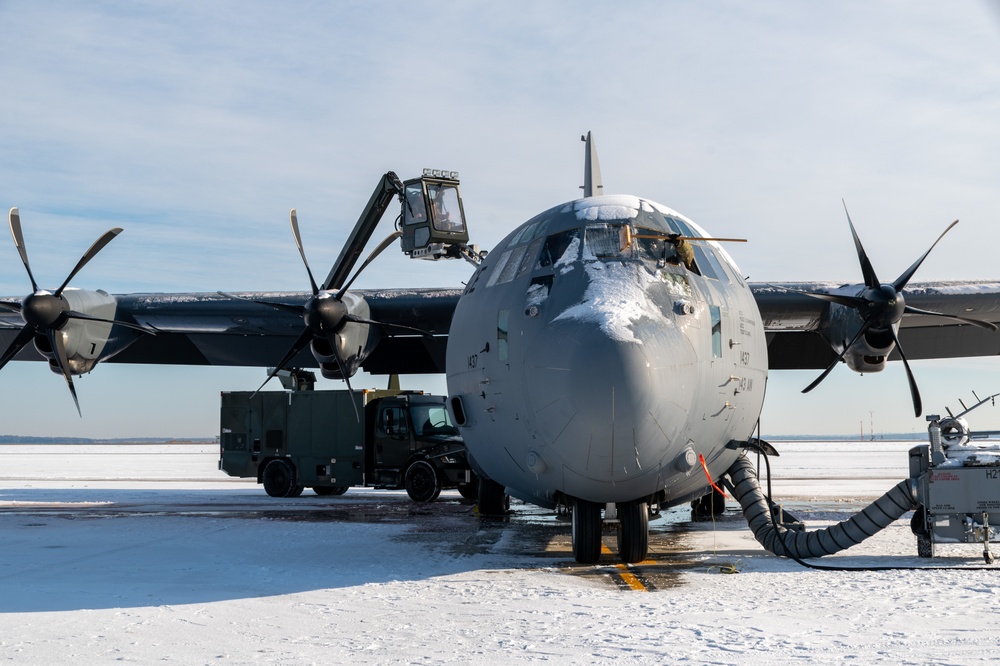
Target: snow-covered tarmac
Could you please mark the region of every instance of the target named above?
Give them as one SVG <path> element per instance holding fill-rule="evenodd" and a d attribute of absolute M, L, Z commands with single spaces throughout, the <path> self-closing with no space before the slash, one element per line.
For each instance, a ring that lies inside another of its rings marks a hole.
<path fill-rule="evenodd" d="M 353 489 L 341 498 L 270 499 L 255 484 L 229 478 L 216 470 L 216 446 L 181 444 L 121 446 L 0 446 L 0 659 L 23 664 L 79 663 L 464 663 L 710 663 L 714 664 L 829 663 L 978 663 L 1000 658 L 1000 637 L 993 614 L 1000 598 L 1000 572 L 991 570 L 815 571 L 762 551 L 733 505 L 719 522 L 691 524 L 685 511 L 674 509 L 653 524 L 651 561 L 626 569 L 608 553 L 597 566 L 577 566 L 569 553 L 569 523 L 519 503 L 509 524 L 482 524 L 454 491 L 433 505 L 415 506 L 400 492 Z M 779 443 L 782 456 L 773 460 L 774 494 L 815 529 L 846 517 L 906 475 L 908 443 L 826 443 Z M 845 566 L 981 566 L 981 546 L 939 546 L 944 555 L 931 561 L 916 557 L 915 542 L 905 519 L 853 549 L 815 562 Z"/>

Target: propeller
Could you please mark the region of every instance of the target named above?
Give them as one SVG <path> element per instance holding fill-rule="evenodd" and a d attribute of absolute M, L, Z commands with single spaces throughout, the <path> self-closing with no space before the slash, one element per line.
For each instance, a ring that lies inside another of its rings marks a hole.
<path fill-rule="evenodd" d="M 25 325 L 0 357 L 0 370 L 12 359 L 36 336 L 44 336 L 53 353 L 56 364 L 66 381 L 79 414 L 82 415 L 72 377 L 62 329 L 70 319 L 94 321 L 120 325 L 146 333 L 153 334 L 152 330 L 129 323 L 107 319 L 72 310 L 63 293 L 69 283 L 85 265 L 121 232 L 121 228 L 113 228 L 103 234 L 84 254 L 59 287 L 53 292 L 39 289 L 31 269 L 25 244 L 18 209 L 14 207 L 9 210 L 9 224 L 14 242 L 32 286 L 32 293 L 25 298 L 20 305 L 6 302 L 0 303 L 3 309 L 20 313 Z"/>
<path fill-rule="evenodd" d="M 290 223 L 294 239 L 309 278 L 312 296 L 301 306 L 251 299 L 219 291 L 221 295 L 272 307 L 301 316 L 305 324 L 303 331 L 257 390 L 259 391 L 304 348 L 314 340 L 325 341 L 329 346 L 340 373 L 347 385 L 349 391 L 353 391 L 339 341 L 339 334 L 348 323 L 367 324 L 406 330 L 429 336 L 428 332 L 413 327 L 376 321 L 350 313 L 343 301 L 344 295 L 363 270 L 401 235 L 401 231 L 396 231 L 388 236 L 375 248 L 350 279 L 342 285 L 330 284 L 317 285 L 304 250 L 299 229 L 296 210 L 292 209 L 290 213 Z M 339 271 L 331 271 L 332 275 Z"/>
<path fill-rule="evenodd" d="M 878 278 L 853 224 L 845 203 L 845 209 L 864 279 L 865 288 L 857 296 L 790 290 L 799 293 L 854 309 L 862 319 L 862 324 L 852 340 L 844 348 L 833 362 L 807 387 L 801 392 L 808 393 L 825 379 L 838 363 L 843 360 L 848 350 L 869 331 L 889 335 L 898 350 L 906 372 L 915 413 L 919 417 L 922 411 L 922 403 L 915 379 L 896 331 L 897 325 L 905 314 L 931 315 L 958 321 L 985 329 L 996 331 L 998 327 L 992 323 L 969 318 L 919 309 L 906 305 L 903 291 L 915 272 L 945 234 L 957 224 L 957 219 L 947 227 L 924 254 L 891 283 L 881 283 Z"/>

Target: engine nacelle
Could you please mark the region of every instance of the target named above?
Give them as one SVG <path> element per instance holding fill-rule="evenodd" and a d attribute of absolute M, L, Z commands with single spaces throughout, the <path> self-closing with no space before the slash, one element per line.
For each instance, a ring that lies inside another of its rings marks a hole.
<path fill-rule="evenodd" d="M 69 371 L 76 376 L 92 371 L 97 363 L 118 352 L 134 339 L 136 334 L 132 332 L 125 333 L 123 339 L 112 342 L 113 323 L 76 319 L 69 319 L 53 334 L 62 336 L 67 356 Z M 117 306 L 116 299 L 103 291 L 93 291 L 68 288 L 61 294 L 68 304 L 70 310 L 84 314 L 111 320 L 115 317 Z M 50 369 L 57 374 L 62 374 L 56 360 L 56 355 L 47 337 L 43 335 L 36 335 L 33 341 L 35 349 L 48 360 Z"/>
<path fill-rule="evenodd" d="M 892 337 L 884 332 L 868 331 L 850 348 L 845 356 L 845 362 L 854 372 L 865 373 L 880 372 L 885 368 L 888 357 L 895 347 Z"/>
<path fill-rule="evenodd" d="M 896 346 L 890 330 L 868 330 L 844 353 L 844 361 L 851 370 L 863 374 L 883 371 L 889 356 Z M 859 331 L 864 322 L 854 309 L 832 303 L 819 329 L 819 333 L 825 338 L 835 353 L 840 354 Z"/>
<path fill-rule="evenodd" d="M 371 339 L 371 325 L 346 321 L 335 336 L 338 346 L 338 352 L 348 376 L 353 376 L 378 341 Z M 310 350 L 319 365 L 322 375 L 328 379 L 344 379 L 328 339 L 317 337 L 310 342 Z M 343 295 L 343 302 L 350 314 L 365 319 L 370 319 L 370 310 L 366 300 L 349 292 Z"/>

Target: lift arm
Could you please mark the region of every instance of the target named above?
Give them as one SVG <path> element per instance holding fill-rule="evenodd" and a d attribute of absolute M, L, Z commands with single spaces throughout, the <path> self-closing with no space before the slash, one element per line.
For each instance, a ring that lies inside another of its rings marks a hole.
<path fill-rule="evenodd" d="M 373 193 L 325 281 L 321 288 L 325 290 L 339 290 L 345 283 L 379 222 L 392 201 L 393 197 L 398 196 L 403 201 L 403 184 L 395 173 L 391 171 L 383 175 Z"/>

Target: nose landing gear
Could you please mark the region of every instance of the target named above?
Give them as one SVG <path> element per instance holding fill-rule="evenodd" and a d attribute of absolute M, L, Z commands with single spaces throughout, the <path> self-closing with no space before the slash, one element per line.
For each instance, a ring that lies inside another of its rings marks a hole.
<path fill-rule="evenodd" d="M 617 535 L 617 542 L 620 559 L 626 563 L 637 563 L 646 559 L 648 552 L 649 507 L 646 501 L 641 500 L 615 504 L 618 516 Z M 598 561 L 601 553 L 604 519 L 602 515 L 603 504 L 578 499 L 573 501 L 572 512 L 572 543 L 573 555 L 577 562 L 584 564 L 591 564 Z"/>

